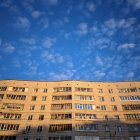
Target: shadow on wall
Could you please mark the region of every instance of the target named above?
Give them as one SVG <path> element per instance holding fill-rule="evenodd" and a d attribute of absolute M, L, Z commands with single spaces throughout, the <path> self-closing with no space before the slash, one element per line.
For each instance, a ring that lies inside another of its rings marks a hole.
<path fill-rule="evenodd" d="M 66 120 L 61 120 L 61 124 L 59 123 L 58 125 L 57 120 L 51 121 L 54 122 L 50 124 L 48 128 L 42 125 L 38 124 L 38 126 L 36 127 L 32 127 L 32 125 L 27 125 L 25 129 L 20 131 L 13 135 L 10 135 L 12 127 L 14 128 L 14 126 L 1 126 L 5 124 L 1 124 L 0 139 L 1 140 L 140 140 L 140 122 L 128 124 L 122 122 L 118 120 L 109 119 L 98 121 L 96 120 L 92 121 L 81 119 L 83 120 L 78 119 L 80 120 L 75 120 L 75 126 L 71 124 L 66 124 Z M 64 123 L 62 122 L 65 121 Z"/>

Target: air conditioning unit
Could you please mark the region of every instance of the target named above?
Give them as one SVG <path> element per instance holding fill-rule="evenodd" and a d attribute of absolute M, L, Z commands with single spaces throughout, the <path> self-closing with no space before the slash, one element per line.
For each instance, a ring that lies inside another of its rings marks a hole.
<path fill-rule="evenodd" d="M 96 106 L 97 109 L 100 109 L 100 106 Z"/>

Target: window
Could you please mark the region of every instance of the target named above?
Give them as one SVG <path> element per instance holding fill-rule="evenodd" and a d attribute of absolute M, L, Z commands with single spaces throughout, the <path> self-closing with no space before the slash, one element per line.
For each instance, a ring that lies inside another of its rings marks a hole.
<path fill-rule="evenodd" d="M 135 88 L 124 88 L 118 89 L 118 92 L 121 93 L 126 93 L 137 92 L 137 88 L 133 87 Z"/>
<path fill-rule="evenodd" d="M 32 90 L 34 91 L 32 92 L 38 92 L 38 88 L 36 88 Z"/>
<path fill-rule="evenodd" d="M 75 108 L 78 109 L 80 109 L 91 110 L 95 109 L 95 105 L 89 104 L 75 104 Z"/>
<path fill-rule="evenodd" d="M 36 101 L 37 97 L 38 96 L 32 96 L 31 102 L 32 101 Z"/>
<path fill-rule="evenodd" d="M 85 131 L 94 131 L 98 129 L 97 126 L 97 124 L 76 124 L 75 129 L 76 130 L 80 131 L 78 130 L 82 131 L 80 130 Z"/>
<path fill-rule="evenodd" d="M 18 92 L 27 92 L 28 90 L 28 88 L 22 87 L 13 87 L 12 90 Z"/>
<path fill-rule="evenodd" d="M 134 104 L 132 105 L 122 105 L 123 110 L 140 110 L 140 104 Z"/>
<path fill-rule="evenodd" d="M 19 128 L 19 124 L 0 124 L 0 130 L 5 130 L 3 131 L 7 130 L 6 131 L 8 130 L 11 131 L 9 130 L 13 131 L 17 131 Z"/>
<path fill-rule="evenodd" d="M 140 120 L 140 114 L 125 114 L 125 119 L 128 120 Z"/>
<path fill-rule="evenodd" d="M 140 100 L 140 96 L 120 96 L 120 100 L 123 101 L 139 101 Z"/>
<path fill-rule="evenodd" d="M 104 102 L 104 97 L 100 96 L 99 99 L 100 102 Z"/>
<path fill-rule="evenodd" d="M 54 92 L 71 92 L 72 90 L 72 88 L 70 87 L 56 87 L 55 89 L 54 87 Z"/>
<path fill-rule="evenodd" d="M 75 136 L 75 140 L 99 140 L 99 136 L 91 136 L 93 135 L 89 136 L 86 135 L 86 134 L 83 136 Z"/>
<path fill-rule="evenodd" d="M 105 132 L 106 131 L 110 131 L 110 129 L 109 125 L 104 125 Z"/>
<path fill-rule="evenodd" d="M 47 97 L 48 96 L 43 96 L 42 99 L 42 101 L 46 101 Z"/>
<path fill-rule="evenodd" d="M 28 120 L 32 120 L 33 119 L 33 115 L 29 115 L 28 118 Z"/>
<path fill-rule="evenodd" d="M 16 140 L 16 136 L 2 136 L 1 134 L 0 139 L 1 140 Z"/>
<path fill-rule="evenodd" d="M 41 140 L 41 138 L 37 138 L 34 140 Z"/>
<path fill-rule="evenodd" d="M 46 88 L 44 88 L 43 92 L 46 93 L 47 93 L 48 89 Z"/>
<path fill-rule="evenodd" d="M 108 120 L 108 115 L 104 115 L 103 118 L 104 120 Z"/>
<path fill-rule="evenodd" d="M 50 124 L 49 128 L 49 132 L 63 131 L 72 131 L 72 124 Z"/>
<path fill-rule="evenodd" d="M 62 120 L 63 119 L 71 119 L 72 118 L 72 114 L 51 114 L 51 119 L 58 119 Z"/>
<path fill-rule="evenodd" d="M 103 89 L 98 89 L 98 93 L 103 93 Z"/>
<path fill-rule="evenodd" d="M 7 87 L 5 86 L 1 87 L 0 86 L 0 91 L 6 91 L 7 89 Z"/>
<path fill-rule="evenodd" d="M 110 93 L 113 93 L 113 89 L 108 89 L 109 94 Z"/>
<path fill-rule="evenodd" d="M 91 101 L 89 100 L 94 101 L 94 97 L 93 96 L 81 95 L 75 95 L 75 99 L 78 100 L 88 100 Z"/>
<path fill-rule="evenodd" d="M 24 104 L 20 104 L 12 103 L 5 103 L 2 105 L 2 109 L 10 109 L 19 110 L 23 110 L 24 108 Z"/>
<path fill-rule="evenodd" d="M 122 132 L 122 127 L 119 125 L 116 126 L 116 131 L 118 132 Z"/>
<path fill-rule="evenodd" d="M 30 126 L 26 126 L 25 130 L 26 132 L 30 132 L 31 130 L 31 126 L 29 125 Z"/>
<path fill-rule="evenodd" d="M 45 105 L 41 105 L 40 111 L 41 110 L 45 110 Z"/>
<path fill-rule="evenodd" d="M 4 96 L 4 94 L 0 94 L 0 100 L 2 100 Z"/>
<path fill-rule="evenodd" d="M 139 133 L 140 129 L 140 124 L 128 124 L 127 126 L 130 132 L 131 131 L 138 131 Z"/>
<path fill-rule="evenodd" d="M 51 138 L 50 136 L 48 140 L 72 140 L 72 137 L 70 136 L 52 136 Z M 78 140 L 80 140 L 79 138 Z"/>
<path fill-rule="evenodd" d="M 132 136 L 134 137 L 130 137 L 130 140 L 140 140 L 140 136 Z"/>
<path fill-rule="evenodd" d="M 13 113 L 8 113 L 0 112 L 0 118 L 3 119 L 16 120 L 20 120 L 21 118 L 21 114 Z"/>
<path fill-rule="evenodd" d="M 7 94 L 6 97 L 6 99 L 15 100 L 25 100 L 26 98 L 26 96 L 24 95 L 17 95 L 11 94 Z"/>
<path fill-rule="evenodd" d="M 52 96 L 52 100 L 71 100 L 72 99 L 72 95 L 69 95 L 65 96 Z"/>
<path fill-rule="evenodd" d="M 114 119 L 116 120 L 120 120 L 119 115 L 114 115 Z"/>
<path fill-rule="evenodd" d="M 117 111 L 118 110 L 116 105 L 113 105 L 112 108 L 113 111 Z"/>
<path fill-rule="evenodd" d="M 106 136 L 105 140 L 113 140 L 111 138 L 107 137 Z M 110 135 L 110 137 L 111 137 L 111 136 Z"/>
<path fill-rule="evenodd" d="M 91 88 L 85 88 L 79 87 L 75 87 L 75 91 L 78 92 L 93 92 L 93 89 Z"/>
<path fill-rule="evenodd" d="M 42 132 L 43 127 L 42 126 L 38 126 L 37 128 L 37 132 Z"/>
<path fill-rule="evenodd" d="M 53 104 L 51 105 L 51 109 L 55 110 L 60 109 L 72 109 L 72 104 L 71 103 L 67 103 L 65 104 Z"/>
<path fill-rule="evenodd" d="M 105 105 L 101 105 L 100 108 L 102 110 L 106 110 L 106 106 Z"/>
<path fill-rule="evenodd" d="M 39 115 L 39 120 L 44 120 L 44 115 Z"/>
<path fill-rule="evenodd" d="M 85 120 L 93 120 L 97 119 L 96 114 L 86 114 L 80 113 L 76 113 L 75 116 L 76 119 Z"/>
<path fill-rule="evenodd" d="M 35 105 L 30 105 L 30 110 L 34 110 L 35 109 Z"/>
<path fill-rule="evenodd" d="M 110 97 L 110 101 L 113 102 L 115 102 L 115 97 Z"/>

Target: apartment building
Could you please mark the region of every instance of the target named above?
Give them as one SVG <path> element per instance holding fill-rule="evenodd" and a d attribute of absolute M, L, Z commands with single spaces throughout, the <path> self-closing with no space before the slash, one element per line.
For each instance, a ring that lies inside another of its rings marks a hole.
<path fill-rule="evenodd" d="M 97 82 L 75 81 L 58 81 L 54 82 L 42 81 L 33 81 L 11 80 L 1 80 L 0 83 L 0 140 L 140 140 L 140 82 Z"/>

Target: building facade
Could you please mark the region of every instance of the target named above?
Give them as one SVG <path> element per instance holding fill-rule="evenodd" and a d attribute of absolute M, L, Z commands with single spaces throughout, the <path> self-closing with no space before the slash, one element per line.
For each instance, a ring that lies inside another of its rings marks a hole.
<path fill-rule="evenodd" d="M 0 140 L 140 140 L 140 82 L 96 82 L 74 81 L 58 81 L 54 82 L 38 81 L 5 80 L 4 80 L 0 80 Z"/>

